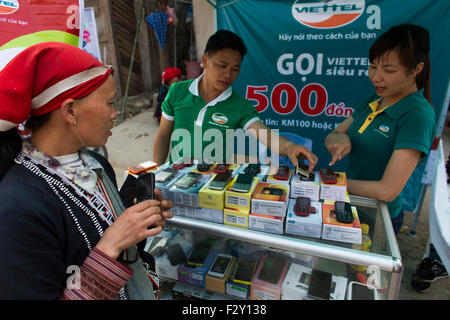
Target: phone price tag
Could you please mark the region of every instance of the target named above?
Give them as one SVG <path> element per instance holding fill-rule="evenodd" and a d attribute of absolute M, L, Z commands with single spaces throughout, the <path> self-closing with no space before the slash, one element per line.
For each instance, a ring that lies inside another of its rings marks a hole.
<path fill-rule="evenodd" d="M 249 206 L 249 199 L 239 197 L 230 195 L 228 195 L 227 198 L 227 203 L 240 206 L 247 207 Z"/>

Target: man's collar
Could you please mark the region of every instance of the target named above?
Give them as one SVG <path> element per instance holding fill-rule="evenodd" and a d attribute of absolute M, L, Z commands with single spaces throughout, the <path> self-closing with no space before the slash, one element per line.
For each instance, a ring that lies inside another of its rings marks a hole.
<path fill-rule="evenodd" d="M 223 101 L 227 99 L 231 96 L 232 92 L 232 88 L 230 85 L 226 90 L 221 93 L 218 97 L 208 103 L 208 106 L 213 106 L 217 104 L 219 102 Z M 189 90 L 192 94 L 196 96 L 200 96 L 199 91 L 199 85 L 200 81 L 204 76 L 204 71 L 198 78 L 194 79 L 190 86 L 189 85 Z"/>

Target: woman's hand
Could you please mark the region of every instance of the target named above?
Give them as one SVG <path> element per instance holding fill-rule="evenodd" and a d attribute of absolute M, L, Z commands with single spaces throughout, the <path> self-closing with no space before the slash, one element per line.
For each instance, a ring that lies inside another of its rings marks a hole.
<path fill-rule="evenodd" d="M 164 227 L 165 225 L 165 219 L 171 218 L 173 217 L 173 213 L 168 211 L 173 207 L 173 206 L 172 202 L 164 199 L 164 198 L 161 193 L 158 189 L 155 189 L 155 193 L 156 199 L 160 202 L 161 216 L 161 220 L 154 225 Z"/>
<path fill-rule="evenodd" d="M 164 217 L 172 217 L 166 210 L 168 201 L 164 200 L 162 202 L 157 200 L 146 200 L 130 207 L 124 211 L 112 225 L 107 228 L 103 236 L 95 247 L 113 259 L 116 259 L 122 251 L 151 236 L 159 234 L 162 230 L 161 221 Z M 151 226 L 155 226 L 154 228 L 148 229 Z"/>
<path fill-rule="evenodd" d="M 330 160 L 329 166 L 333 166 L 335 162 L 339 161 L 345 157 L 351 151 L 352 145 L 348 135 L 344 133 L 333 132 L 327 136 L 325 141 L 325 145 L 332 157 L 331 162 Z"/>

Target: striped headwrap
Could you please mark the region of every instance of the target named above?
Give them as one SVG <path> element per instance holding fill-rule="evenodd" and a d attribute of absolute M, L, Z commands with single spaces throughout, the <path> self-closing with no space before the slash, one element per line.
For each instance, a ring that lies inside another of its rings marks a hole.
<path fill-rule="evenodd" d="M 0 131 L 8 131 L 26 120 L 31 116 L 37 116 L 45 114 L 59 108 L 66 99 L 79 99 L 85 97 L 103 84 L 108 78 L 112 69 L 104 65 L 91 55 L 76 47 L 68 44 L 57 42 L 44 42 L 32 46 L 22 51 L 7 64 L 0 72 Z"/>

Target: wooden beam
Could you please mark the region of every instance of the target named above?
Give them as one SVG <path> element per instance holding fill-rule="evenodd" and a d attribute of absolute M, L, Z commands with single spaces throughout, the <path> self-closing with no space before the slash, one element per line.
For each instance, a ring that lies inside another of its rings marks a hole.
<path fill-rule="evenodd" d="M 147 91 L 152 91 L 154 88 L 152 82 L 152 71 L 150 51 L 149 32 L 148 34 L 149 29 L 146 21 L 145 20 L 145 16 L 148 10 L 148 1 L 144 0 L 134 0 L 134 4 L 136 17 L 136 21 L 140 20 L 139 19 L 139 14 L 143 15 L 138 37 L 138 45 L 140 56 L 140 60 L 141 72 L 143 80 L 144 90 Z M 144 5 L 144 12 L 139 13 L 143 1 L 147 1 Z"/>
<path fill-rule="evenodd" d="M 108 64 L 113 66 L 115 70 L 114 78 L 115 78 L 117 93 L 118 98 L 121 98 L 123 93 L 123 89 L 121 86 L 120 59 L 118 53 L 117 44 L 115 38 L 114 28 L 112 22 L 112 17 L 111 0 L 98 0 L 98 8 L 99 10 L 95 13 L 100 15 L 99 17 L 102 22 L 103 35 L 103 39 L 99 41 L 104 46 L 102 47 L 107 49 L 102 51 L 102 57 L 104 64 Z"/>

